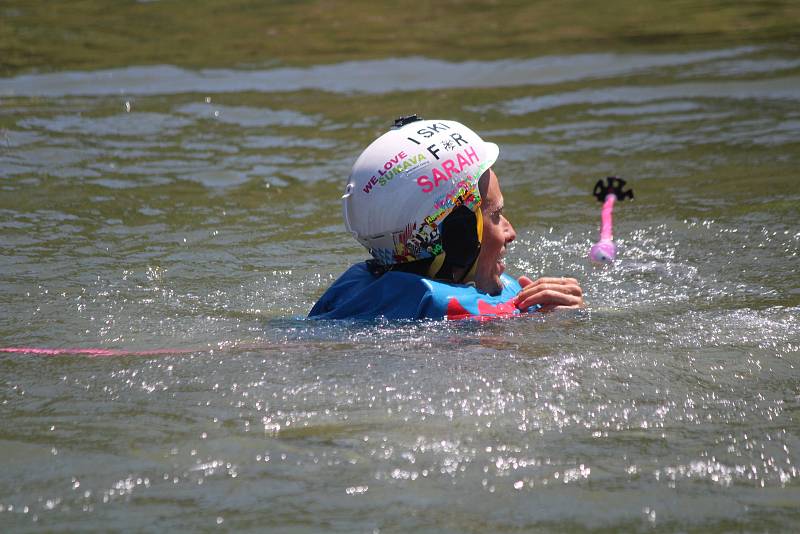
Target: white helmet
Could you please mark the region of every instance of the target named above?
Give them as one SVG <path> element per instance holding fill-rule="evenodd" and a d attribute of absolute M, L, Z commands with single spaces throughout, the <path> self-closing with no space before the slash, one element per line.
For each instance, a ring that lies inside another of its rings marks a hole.
<path fill-rule="evenodd" d="M 393 128 L 369 145 L 354 163 L 343 197 L 343 208 L 346 227 L 380 264 L 387 265 L 410 262 L 438 256 L 447 249 L 442 224 L 445 218 L 461 205 L 469 209 L 463 212 L 477 217 L 476 237 L 478 249 L 481 238 L 480 197 L 478 182 L 482 174 L 494 164 L 500 152 L 496 144 L 483 141 L 475 132 L 458 122 L 443 120 L 423 120 L 413 115 L 397 119 Z M 468 262 L 474 262 L 477 249 Z"/>

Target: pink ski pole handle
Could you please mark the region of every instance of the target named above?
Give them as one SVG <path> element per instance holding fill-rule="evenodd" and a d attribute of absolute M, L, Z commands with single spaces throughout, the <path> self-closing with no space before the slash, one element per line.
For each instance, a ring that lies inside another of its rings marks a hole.
<path fill-rule="evenodd" d="M 613 223 L 612 214 L 614 205 L 616 201 L 616 195 L 609 193 L 604 203 L 601 215 L 601 223 L 600 240 L 592 246 L 589 253 L 589 257 L 593 262 L 604 263 L 612 263 L 616 257 L 617 248 L 613 240 Z"/>
<path fill-rule="evenodd" d="M 591 261 L 599 263 L 611 263 L 616 259 L 617 248 L 613 240 L 613 208 L 616 201 L 622 201 L 628 198 L 633 198 L 632 190 L 622 191 L 626 181 L 615 177 L 607 177 L 605 186 L 600 179 L 595 186 L 593 194 L 600 201 L 604 203 L 601 214 L 601 222 L 600 239 L 590 248 L 589 255 Z"/>

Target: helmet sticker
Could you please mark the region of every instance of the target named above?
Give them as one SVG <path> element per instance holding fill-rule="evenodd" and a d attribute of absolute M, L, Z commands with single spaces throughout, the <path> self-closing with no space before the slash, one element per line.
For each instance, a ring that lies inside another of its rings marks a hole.
<path fill-rule="evenodd" d="M 434 205 L 435 211 L 425 218 L 425 222 L 431 224 L 437 224 L 441 222 L 447 214 L 456 207 L 463 204 L 474 211 L 480 203 L 481 197 L 476 185 L 466 181 L 461 181 L 456 187 L 438 199 Z"/>
<path fill-rule="evenodd" d="M 365 185 L 363 189 L 364 193 L 369 194 L 375 185 L 385 186 L 398 174 L 421 166 L 427 161 L 424 153 L 408 156 L 404 151 L 399 153 L 385 163 L 382 168 L 375 173 Z"/>
<path fill-rule="evenodd" d="M 422 175 L 417 178 L 416 182 L 422 189 L 424 193 L 429 193 L 439 186 L 441 181 L 448 181 L 453 173 L 460 173 L 463 169 L 471 164 L 481 161 L 474 147 L 470 147 L 456 154 L 456 160 L 450 159 L 444 161 L 439 167 L 435 167 L 432 172 L 430 178 L 426 175 Z M 458 169 L 456 169 L 456 161 L 458 164 Z"/>
<path fill-rule="evenodd" d="M 437 255 L 442 252 L 441 237 L 438 224 L 425 222 L 418 231 L 415 231 L 417 227 L 416 223 L 409 224 L 403 231 L 393 234 L 393 238 L 395 245 L 394 261 L 399 263 L 404 262 L 413 261 Z"/>
<path fill-rule="evenodd" d="M 421 153 L 410 157 L 401 163 L 391 168 L 384 173 L 383 171 L 379 171 L 379 175 L 378 184 L 381 186 L 385 186 L 393 178 L 398 174 L 421 166 L 426 162 L 425 154 Z"/>

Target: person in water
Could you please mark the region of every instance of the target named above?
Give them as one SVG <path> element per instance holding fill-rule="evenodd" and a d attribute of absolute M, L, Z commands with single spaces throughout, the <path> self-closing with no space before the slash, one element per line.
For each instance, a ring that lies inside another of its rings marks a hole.
<path fill-rule="evenodd" d="M 371 254 L 372 259 L 352 266 L 332 284 L 310 311 L 309 318 L 332 319 L 369 319 L 379 317 L 390 319 L 458 319 L 470 317 L 505 316 L 564 308 L 578 308 L 584 306 L 582 288 L 574 278 L 540 278 L 535 281 L 525 276 L 514 278 L 505 273 L 504 259 L 508 246 L 516 237 L 514 229 L 503 213 L 504 201 L 498 178 L 492 168 L 499 155 L 498 145 L 484 141 L 472 130 L 458 122 L 445 120 L 423 120 L 415 115 L 398 119 L 393 128 L 369 145 L 355 162 L 342 198 L 345 223 L 348 230 Z"/>

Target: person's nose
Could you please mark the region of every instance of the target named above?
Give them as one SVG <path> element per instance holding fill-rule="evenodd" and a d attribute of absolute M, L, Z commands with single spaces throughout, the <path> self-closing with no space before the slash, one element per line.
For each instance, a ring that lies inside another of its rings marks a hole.
<path fill-rule="evenodd" d="M 510 222 L 504 216 L 503 218 L 505 226 L 505 243 L 509 243 L 515 240 L 516 236 L 516 232 Z"/>

